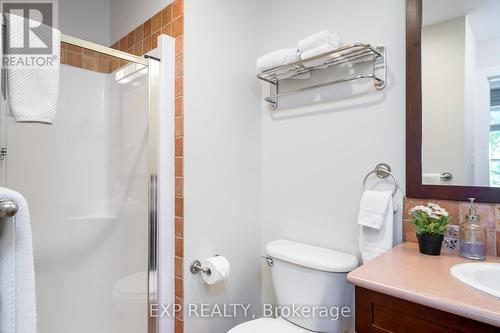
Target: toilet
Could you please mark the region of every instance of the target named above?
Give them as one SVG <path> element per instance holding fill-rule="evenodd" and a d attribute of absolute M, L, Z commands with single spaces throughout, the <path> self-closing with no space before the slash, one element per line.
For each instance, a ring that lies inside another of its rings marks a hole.
<path fill-rule="evenodd" d="M 333 333 L 340 333 L 354 331 L 351 324 L 354 320 L 354 287 L 346 281 L 347 274 L 358 266 L 358 258 L 353 255 L 315 246 L 287 240 L 276 240 L 266 245 L 266 251 L 271 275 L 277 306 L 282 308 L 279 318 L 262 318 L 246 322 L 231 329 L 228 333 L 306 333 L 310 332 Z M 294 308 L 308 310 L 301 313 L 293 312 Z M 340 314 L 344 308 L 344 315 Z M 350 313 L 345 309 L 350 309 Z"/>
<path fill-rule="evenodd" d="M 147 287 L 148 275 L 146 271 L 142 271 L 127 275 L 117 281 L 114 285 L 112 295 L 114 307 L 113 316 L 113 332 L 128 333 L 143 332 L 144 325 L 147 321 L 147 312 L 143 310 L 147 308 Z"/>

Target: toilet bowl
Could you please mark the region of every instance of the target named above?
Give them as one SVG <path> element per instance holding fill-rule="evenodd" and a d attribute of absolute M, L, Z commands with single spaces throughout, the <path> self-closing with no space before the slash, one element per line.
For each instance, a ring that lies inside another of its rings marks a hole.
<path fill-rule="evenodd" d="M 134 333 L 143 331 L 144 326 L 147 321 L 147 311 L 143 311 L 147 308 L 147 272 L 138 272 L 123 277 L 117 281 L 114 285 L 112 294 L 114 306 L 113 317 L 113 332 L 130 333 Z"/>
<path fill-rule="evenodd" d="M 229 331 L 228 333 L 306 333 L 311 331 L 301 328 L 296 325 L 289 322 L 282 318 L 279 317 L 275 319 L 268 318 L 264 318 L 253 320 L 247 322 L 237 326 Z"/>
<path fill-rule="evenodd" d="M 147 293 L 147 276 L 146 272 L 138 272 L 125 276 L 116 282 L 113 289 L 113 299 L 114 305 L 118 312 L 125 316 L 132 316 L 135 314 L 144 312 L 143 309 L 148 306 L 146 297 Z"/>
<path fill-rule="evenodd" d="M 358 266 L 358 258 L 353 255 L 315 246 L 287 240 L 279 240 L 269 243 L 266 247 L 266 252 L 269 260 L 272 264 L 270 268 L 272 282 L 276 297 L 277 306 L 281 309 L 278 319 L 265 318 L 249 321 L 233 328 L 227 333 L 248 333 L 252 332 L 267 333 L 303 333 L 310 332 L 333 333 L 341 333 L 351 331 L 354 313 L 354 287 L 347 282 L 347 274 Z M 305 309 L 298 312 L 292 311 L 297 308 Z"/>

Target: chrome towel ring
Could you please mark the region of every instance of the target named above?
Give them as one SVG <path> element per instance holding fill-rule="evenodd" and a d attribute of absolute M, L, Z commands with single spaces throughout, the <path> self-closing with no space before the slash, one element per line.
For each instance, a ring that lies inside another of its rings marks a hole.
<path fill-rule="evenodd" d="M 379 163 L 381 164 L 376 165 L 375 169 L 368 173 L 365 177 L 363 181 L 363 190 L 366 191 L 366 183 L 369 177 L 373 174 L 382 179 L 390 176 L 392 179 L 394 183 L 394 189 L 392 193 L 393 198 L 394 197 L 398 190 L 399 186 L 398 182 L 395 176 L 391 173 L 392 169 L 391 168 L 388 164 L 384 163 Z"/>

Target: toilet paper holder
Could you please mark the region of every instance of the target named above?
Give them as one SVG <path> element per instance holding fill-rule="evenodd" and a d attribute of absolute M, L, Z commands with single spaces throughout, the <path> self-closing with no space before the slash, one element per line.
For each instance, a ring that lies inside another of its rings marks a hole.
<path fill-rule="evenodd" d="M 205 274 L 209 276 L 211 275 L 211 271 L 210 269 L 206 267 L 202 267 L 201 263 L 199 260 L 195 260 L 191 263 L 190 267 L 190 271 L 192 274 L 196 274 L 201 273 Z"/>
<path fill-rule="evenodd" d="M 208 275 L 206 276 L 211 276 L 211 270 L 207 267 L 202 267 L 202 266 L 201 262 L 197 259 L 193 261 L 190 266 L 190 272 L 193 274 L 197 274 L 202 273 Z M 216 254 L 215 257 L 219 256 L 219 254 Z"/>

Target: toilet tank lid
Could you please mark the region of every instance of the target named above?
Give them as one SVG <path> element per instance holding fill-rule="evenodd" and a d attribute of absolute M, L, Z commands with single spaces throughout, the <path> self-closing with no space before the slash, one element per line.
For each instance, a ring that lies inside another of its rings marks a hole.
<path fill-rule="evenodd" d="M 287 240 L 277 240 L 269 243 L 266 247 L 266 251 L 268 255 L 274 258 L 302 266 L 317 270 L 329 272 L 350 272 L 358 266 L 358 258 L 353 255 L 329 249 L 311 245 Z"/>

